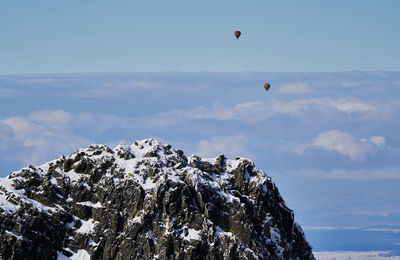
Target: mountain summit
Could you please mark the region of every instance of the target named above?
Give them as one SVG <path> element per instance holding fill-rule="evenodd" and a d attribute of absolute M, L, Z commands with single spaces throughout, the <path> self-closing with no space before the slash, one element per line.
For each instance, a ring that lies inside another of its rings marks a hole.
<path fill-rule="evenodd" d="M 39 166 L 29 166 L 0 179 L 0 259 L 286 259 L 314 259 L 311 249 L 300 226 L 294 222 L 294 214 L 286 205 L 273 181 L 262 171 L 256 168 L 252 161 L 242 158 L 231 160 L 222 155 L 212 159 L 203 159 L 194 155 L 187 158 L 181 150 L 176 150 L 153 139 L 135 141 L 132 145 L 119 145 L 114 150 L 104 145 L 93 145 Z"/>

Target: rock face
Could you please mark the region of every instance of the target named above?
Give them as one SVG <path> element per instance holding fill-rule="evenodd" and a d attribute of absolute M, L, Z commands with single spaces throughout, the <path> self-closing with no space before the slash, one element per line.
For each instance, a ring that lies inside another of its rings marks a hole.
<path fill-rule="evenodd" d="M 241 158 L 229 160 L 223 155 L 213 159 L 202 159 L 197 156 L 186 157 L 181 150 L 176 150 L 153 139 L 146 139 L 130 145 L 120 145 L 112 150 L 104 145 L 92 145 L 86 149 L 79 150 L 67 157 L 62 157 L 38 167 L 29 166 L 0 179 L 0 259 L 199 259 L 314 259 L 311 248 L 307 242 L 299 225 L 294 222 L 293 212 L 287 208 L 275 185 L 265 173 L 255 167 L 252 161 Z"/>

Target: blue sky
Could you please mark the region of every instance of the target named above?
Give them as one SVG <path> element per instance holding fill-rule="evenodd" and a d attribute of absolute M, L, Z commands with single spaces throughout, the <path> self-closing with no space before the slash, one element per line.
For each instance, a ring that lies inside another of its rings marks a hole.
<path fill-rule="evenodd" d="M 121 142 L 130 143 L 137 139 L 152 137 L 192 154 L 209 157 L 224 153 L 229 157 L 248 156 L 276 182 L 284 198 L 303 228 L 319 259 L 398 259 L 400 255 L 400 139 L 399 130 L 400 64 L 399 1 L 203 1 L 47 1 L 33 1 L 2 1 L 0 5 L 0 177 L 29 164 L 40 164 L 93 143 L 105 143 L 112 147 Z M 233 35 L 234 30 L 242 30 L 242 35 L 238 41 Z M 267 94 L 263 88 L 265 81 L 273 85 Z"/>
<path fill-rule="evenodd" d="M 400 70 L 400 34 L 398 29 L 400 2 L 396 0 L 371 1 L 355 0 L 322 1 L 318 0 L 296 1 L 268 1 L 264 0 L 244 1 L 233 0 L 209 1 L 141 1 L 123 0 L 115 2 L 103 0 L 75 1 L 19 1 L 5 0 L 0 3 L 0 30 L 1 34 L 0 49 L 0 74 L 69 72 L 182 71 L 337 71 L 360 70 Z M 242 37 L 237 41 L 233 41 L 234 30 L 242 30 Z"/>

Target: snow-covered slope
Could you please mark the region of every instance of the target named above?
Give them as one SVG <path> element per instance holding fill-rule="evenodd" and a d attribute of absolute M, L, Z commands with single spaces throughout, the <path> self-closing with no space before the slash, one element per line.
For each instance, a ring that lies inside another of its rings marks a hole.
<path fill-rule="evenodd" d="M 172 259 L 281 259 L 313 259 L 311 247 L 307 242 L 301 229 L 294 221 L 293 212 L 287 208 L 275 185 L 265 173 L 255 167 L 252 161 L 242 158 L 231 160 L 222 155 L 211 159 L 202 159 L 197 156 L 186 157 L 182 151 L 176 150 L 153 139 L 135 141 L 132 145 L 120 145 L 112 150 L 104 145 L 94 145 L 37 167 L 30 166 L 0 179 L 0 259 L 83 259 Z"/>

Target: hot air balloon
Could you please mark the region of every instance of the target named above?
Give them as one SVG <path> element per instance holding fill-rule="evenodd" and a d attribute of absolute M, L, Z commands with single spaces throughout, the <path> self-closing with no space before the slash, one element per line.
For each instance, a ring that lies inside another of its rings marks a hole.
<path fill-rule="evenodd" d="M 265 90 L 268 91 L 270 87 L 270 84 L 269 83 L 265 83 L 264 86 Z"/>
<path fill-rule="evenodd" d="M 234 34 L 237 39 L 240 37 L 241 33 L 240 31 L 235 31 Z"/>

